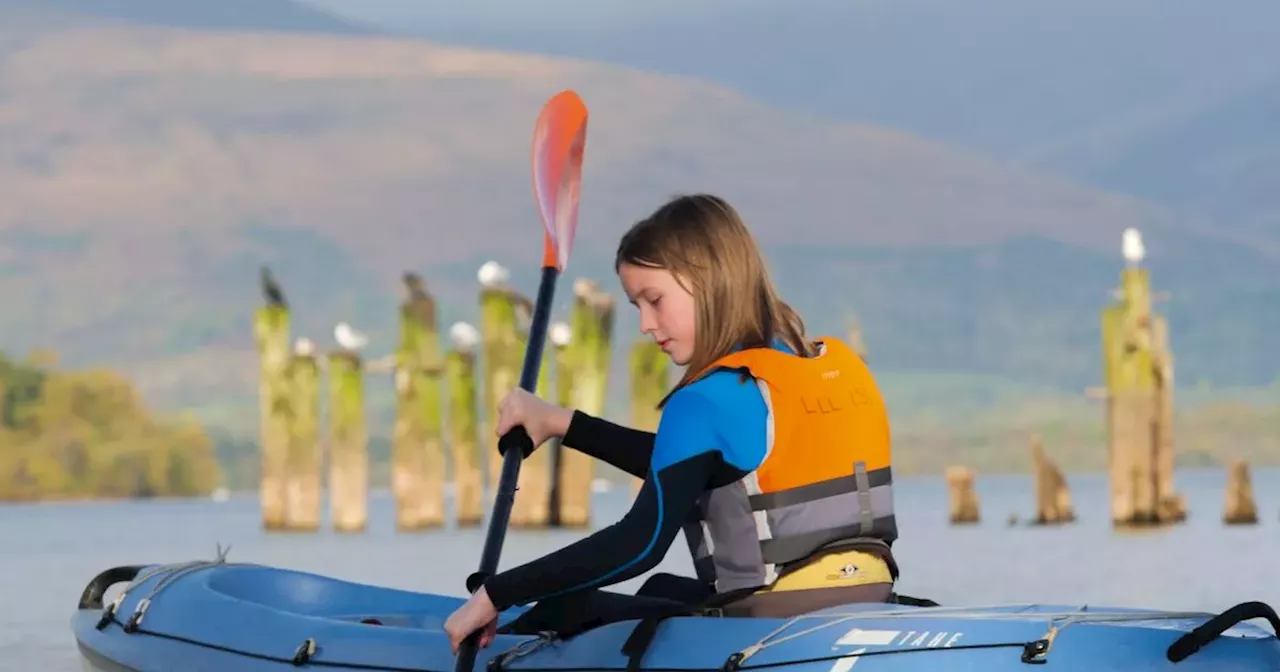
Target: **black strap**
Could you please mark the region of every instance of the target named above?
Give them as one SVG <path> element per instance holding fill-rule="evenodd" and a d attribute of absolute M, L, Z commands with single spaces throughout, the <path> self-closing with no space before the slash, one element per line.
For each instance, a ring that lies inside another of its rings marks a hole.
<path fill-rule="evenodd" d="M 1167 650 L 1167 657 L 1171 662 L 1176 663 L 1192 655 L 1237 624 L 1251 619 L 1260 618 L 1267 620 L 1277 634 L 1280 634 L 1280 616 L 1267 604 L 1255 600 L 1238 604 L 1213 617 L 1175 641 Z"/>
<path fill-rule="evenodd" d="M 714 594 L 701 602 L 673 605 L 669 612 L 653 614 L 642 618 L 637 624 L 621 648 L 621 653 L 628 657 L 626 672 L 639 672 L 643 658 L 656 636 L 657 631 L 662 622 L 669 618 L 677 616 L 720 616 L 724 606 L 756 592 L 760 587 L 753 586 Z"/>
<path fill-rule="evenodd" d="M 479 589 L 491 575 L 490 573 L 477 571 L 471 574 L 466 578 L 465 583 L 468 593 L 474 593 L 479 590 Z"/>
<path fill-rule="evenodd" d="M 917 598 L 899 594 L 894 592 L 888 600 L 888 603 L 922 607 L 939 607 L 939 603 L 927 598 Z"/>

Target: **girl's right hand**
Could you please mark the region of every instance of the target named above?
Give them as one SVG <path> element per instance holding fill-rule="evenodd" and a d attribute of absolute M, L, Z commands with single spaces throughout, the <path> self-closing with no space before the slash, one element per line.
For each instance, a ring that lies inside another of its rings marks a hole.
<path fill-rule="evenodd" d="M 495 433 L 499 438 L 516 426 L 522 425 L 531 438 L 535 449 L 551 437 L 563 437 L 572 418 L 572 410 L 556 406 L 525 390 L 517 387 L 503 398 L 497 406 L 498 414 L 495 425 Z"/>

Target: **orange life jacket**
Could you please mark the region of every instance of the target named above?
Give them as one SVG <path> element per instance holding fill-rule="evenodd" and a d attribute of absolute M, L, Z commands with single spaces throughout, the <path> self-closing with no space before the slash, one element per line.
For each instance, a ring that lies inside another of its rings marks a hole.
<path fill-rule="evenodd" d="M 711 364 L 702 374 L 724 369 L 741 370 L 756 381 L 768 409 L 768 440 L 766 457 L 756 469 L 736 482 L 705 494 L 698 519 L 685 527 L 700 577 L 714 582 L 718 592 L 771 585 L 780 574 L 829 549 L 844 547 L 872 551 L 886 560 L 895 579 L 898 572 L 889 549 L 897 534 L 892 492 L 890 424 L 884 402 L 871 373 L 860 357 L 838 338 L 818 338 L 819 355 L 807 358 L 772 348 L 753 348 L 732 353 Z"/>

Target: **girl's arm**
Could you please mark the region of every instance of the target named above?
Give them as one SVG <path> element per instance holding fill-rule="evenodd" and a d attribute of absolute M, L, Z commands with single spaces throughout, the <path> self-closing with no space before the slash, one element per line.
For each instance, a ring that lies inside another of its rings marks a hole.
<path fill-rule="evenodd" d="M 570 422 L 562 440 L 562 444 L 603 461 L 638 478 L 645 478 L 654 451 L 655 433 L 629 428 L 574 410 Z"/>
<path fill-rule="evenodd" d="M 724 412 L 691 386 L 672 397 L 663 415 L 657 439 L 648 438 L 653 454 L 652 467 L 629 512 L 620 521 L 550 555 L 492 576 L 484 584 L 489 598 L 499 611 L 583 589 L 599 588 L 636 577 L 659 565 L 683 525 L 693 513 L 701 496 L 711 487 L 741 478 L 743 472 L 725 463 L 722 433 L 716 428 Z M 596 427 L 598 420 L 583 415 L 587 422 L 574 418 L 583 427 Z M 600 445 L 621 446 L 623 439 Z M 618 428 L 636 434 L 651 434 Z M 600 429 L 602 434 L 616 430 Z"/>

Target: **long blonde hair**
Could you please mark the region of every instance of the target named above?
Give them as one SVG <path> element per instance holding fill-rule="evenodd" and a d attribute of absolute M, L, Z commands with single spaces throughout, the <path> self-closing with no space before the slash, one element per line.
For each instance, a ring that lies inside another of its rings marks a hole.
<path fill-rule="evenodd" d="M 696 345 L 685 372 L 675 390 L 693 381 L 712 363 L 738 348 L 770 347 L 775 340 L 780 340 L 801 356 L 814 356 L 817 350 L 806 338 L 803 320 L 777 295 L 759 248 L 737 212 L 724 199 L 707 194 L 677 196 L 635 225 L 622 237 L 616 252 L 615 271 L 624 263 L 663 269 L 672 272 L 677 282 L 694 296 L 696 315 Z"/>

